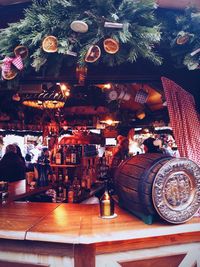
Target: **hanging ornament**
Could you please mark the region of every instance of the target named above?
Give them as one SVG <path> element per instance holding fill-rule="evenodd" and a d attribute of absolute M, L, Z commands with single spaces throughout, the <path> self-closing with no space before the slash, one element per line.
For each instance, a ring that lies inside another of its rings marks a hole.
<path fill-rule="evenodd" d="M 49 53 L 53 53 L 57 52 L 58 48 L 58 42 L 56 37 L 54 36 L 48 36 L 45 38 L 44 39 L 42 43 L 42 47 L 45 52 Z"/>
<path fill-rule="evenodd" d="M 17 74 L 17 70 L 16 69 L 21 70 L 23 69 L 23 64 L 21 56 L 17 56 L 14 58 L 6 57 L 4 58 L 2 66 L 1 65 L 2 71 L 2 77 L 7 80 L 10 80 L 15 78 Z M 16 68 L 15 70 L 12 65 L 14 65 Z"/>
<path fill-rule="evenodd" d="M 96 45 L 92 45 L 88 50 L 87 54 L 86 52 L 85 61 L 91 63 L 92 63 L 97 61 L 101 55 L 101 51 L 100 47 Z"/>
<path fill-rule="evenodd" d="M 138 110 L 136 113 L 136 117 L 141 120 L 145 118 L 146 115 L 144 111 L 142 110 Z"/>
<path fill-rule="evenodd" d="M 7 80 L 11 80 L 15 78 L 17 75 L 17 71 L 13 68 L 9 71 L 2 71 L 2 75 L 3 79 Z"/>
<path fill-rule="evenodd" d="M 111 38 L 107 38 L 109 39 L 105 39 L 103 43 L 104 49 L 107 53 L 112 54 L 114 54 L 118 52 L 119 48 L 119 43 L 115 40 Z"/>
<path fill-rule="evenodd" d="M 122 23 L 118 23 L 114 22 L 116 23 L 110 22 L 105 22 L 104 25 L 105 28 L 111 28 L 122 29 L 123 28 L 123 24 Z"/>
<path fill-rule="evenodd" d="M 2 72 L 10 72 L 12 67 L 12 63 L 18 70 L 22 70 L 23 68 L 23 64 L 21 56 L 16 56 L 15 58 L 7 57 L 6 57 L 3 59 Z"/>
<path fill-rule="evenodd" d="M 14 50 L 15 55 L 17 56 L 21 56 L 22 60 L 23 59 L 27 58 L 28 54 L 28 48 L 24 46 L 20 45 L 21 46 L 17 46 Z"/>
<path fill-rule="evenodd" d="M 190 34 L 186 32 L 182 31 L 180 32 L 179 33 L 177 37 L 176 42 L 178 45 L 182 45 L 186 44 L 189 40 L 190 38 Z"/>
<path fill-rule="evenodd" d="M 87 67 L 85 66 L 81 66 L 77 65 L 76 70 L 76 78 L 78 79 L 78 83 L 81 85 L 84 85 L 87 74 Z"/>
<path fill-rule="evenodd" d="M 77 57 L 77 53 L 73 51 L 69 50 L 65 53 L 68 55 L 75 57 Z"/>
<path fill-rule="evenodd" d="M 190 54 L 191 56 L 195 56 L 196 54 L 200 53 L 200 48 L 197 49 Z"/>
<path fill-rule="evenodd" d="M 12 100 L 18 102 L 21 100 L 20 95 L 17 93 L 12 96 Z"/>
<path fill-rule="evenodd" d="M 76 20 L 78 21 L 73 21 L 70 25 L 71 29 L 76 32 L 82 33 L 86 33 L 88 30 L 88 25 L 83 21 Z"/>

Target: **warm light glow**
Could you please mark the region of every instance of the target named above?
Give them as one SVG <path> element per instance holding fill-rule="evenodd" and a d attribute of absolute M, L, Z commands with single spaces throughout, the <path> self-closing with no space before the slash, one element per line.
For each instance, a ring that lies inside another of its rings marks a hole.
<path fill-rule="evenodd" d="M 61 91 L 65 91 L 69 89 L 68 88 L 66 84 L 62 83 L 58 84 L 60 85 Z"/>
<path fill-rule="evenodd" d="M 57 225 L 61 227 L 66 227 L 71 223 L 70 218 L 71 218 L 70 213 L 69 211 L 65 209 L 65 207 L 61 205 L 62 206 L 58 206 L 60 207 L 54 210 L 56 211 L 53 213 L 53 218 L 56 222 Z"/>
<path fill-rule="evenodd" d="M 112 119 L 108 119 L 107 121 L 106 119 L 106 123 L 109 125 L 112 125 L 113 124 L 113 120 Z"/>
<path fill-rule="evenodd" d="M 36 100 L 27 100 L 23 101 L 23 104 L 30 107 L 42 109 L 52 109 L 61 108 L 63 107 L 65 103 L 60 101 L 57 101 L 53 100 L 55 101 L 48 100 L 44 101 Z"/>
<path fill-rule="evenodd" d="M 110 119 L 105 119 L 107 120 L 101 120 L 100 122 L 108 125 L 111 126 L 119 123 L 119 121 Z"/>
<path fill-rule="evenodd" d="M 144 128 L 143 131 L 145 133 L 149 133 L 149 129 L 148 128 Z"/>
<path fill-rule="evenodd" d="M 62 93 L 64 97 L 68 97 L 70 94 L 70 89 L 68 85 L 69 84 L 61 83 L 57 83 L 58 86 L 59 84 Z"/>
<path fill-rule="evenodd" d="M 109 82 L 108 84 L 104 84 L 103 87 L 105 89 L 111 89 L 112 86 Z"/>
<path fill-rule="evenodd" d="M 70 92 L 69 91 L 65 91 L 67 92 L 64 92 L 64 94 L 66 97 L 70 96 Z"/>
<path fill-rule="evenodd" d="M 146 115 L 144 111 L 139 111 L 136 113 L 136 117 L 141 120 L 145 118 Z"/>
<path fill-rule="evenodd" d="M 57 84 L 57 85 L 45 90 L 42 92 L 38 94 L 28 94 L 23 97 L 23 99 L 22 103 L 27 106 L 40 109 L 56 109 L 61 108 L 63 107 L 65 103 L 66 97 L 62 92 L 60 89 L 60 85 Z"/>

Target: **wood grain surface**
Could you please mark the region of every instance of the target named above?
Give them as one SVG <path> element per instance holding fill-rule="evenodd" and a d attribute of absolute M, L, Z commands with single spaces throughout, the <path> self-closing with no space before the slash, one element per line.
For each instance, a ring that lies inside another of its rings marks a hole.
<path fill-rule="evenodd" d="M 84 204 L 65 204 L 43 203 L 16 203 L 14 202 L 0 207 L 0 238 L 15 239 L 22 239 L 38 241 L 63 243 L 76 244 L 87 244 L 118 241 L 136 240 L 149 238 L 185 235 L 195 233 L 195 238 L 200 239 L 200 218 L 198 217 L 194 218 L 185 224 L 173 225 L 160 220 L 151 225 L 144 224 L 144 222 L 117 206 L 115 210 L 117 217 L 112 219 L 102 219 L 99 215 L 99 205 L 95 204 L 90 205 Z M 164 239 L 159 241 L 164 243 Z"/>

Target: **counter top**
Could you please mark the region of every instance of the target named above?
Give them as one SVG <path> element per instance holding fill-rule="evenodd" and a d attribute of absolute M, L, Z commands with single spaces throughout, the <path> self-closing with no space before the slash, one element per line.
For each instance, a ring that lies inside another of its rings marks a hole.
<path fill-rule="evenodd" d="M 21 239 L 38 241 L 64 243 L 77 244 L 88 244 L 113 241 L 137 239 L 161 236 L 165 236 L 194 233 L 196 239 L 200 241 L 200 217 L 195 217 L 186 223 L 177 225 L 172 225 L 163 221 L 156 222 L 152 225 L 147 225 L 142 221 L 133 215 L 118 207 L 116 209 L 117 217 L 113 219 L 103 219 L 99 217 L 99 207 L 97 204 L 93 205 L 81 204 L 65 204 L 43 203 L 13 203 L 15 202 L 0 206 L 0 238 L 11 239 Z"/>
<path fill-rule="evenodd" d="M 59 204 L 55 204 L 53 203 L 50 205 L 46 203 L 42 203 L 42 207 L 36 203 L 18 203 L 12 202 L 5 205 L 1 205 L 0 208 L 0 238 L 11 239 L 23 240 L 27 238 L 26 237 L 27 232 L 41 220 L 51 212 L 57 207 L 59 206 Z"/>

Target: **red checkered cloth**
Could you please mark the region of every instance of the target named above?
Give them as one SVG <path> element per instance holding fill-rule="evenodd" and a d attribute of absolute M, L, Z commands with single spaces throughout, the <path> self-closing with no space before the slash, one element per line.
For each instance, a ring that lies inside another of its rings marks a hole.
<path fill-rule="evenodd" d="M 22 70 L 23 68 L 23 62 L 21 56 L 16 56 L 15 58 L 5 57 L 3 61 L 2 70 L 4 72 L 10 72 L 11 70 L 11 65 L 13 64 L 18 70 Z"/>
<path fill-rule="evenodd" d="M 148 92 L 144 91 L 146 90 L 141 89 L 139 90 L 138 90 L 135 96 L 135 102 L 142 104 L 146 103 L 148 96 Z"/>
<path fill-rule="evenodd" d="M 194 161 L 200 166 L 200 126 L 199 115 L 195 108 L 195 102 L 193 96 L 178 85 L 174 82 L 164 77 L 161 78 L 165 93 L 170 120 L 174 135 L 178 148 L 181 157 L 186 157 Z"/>

